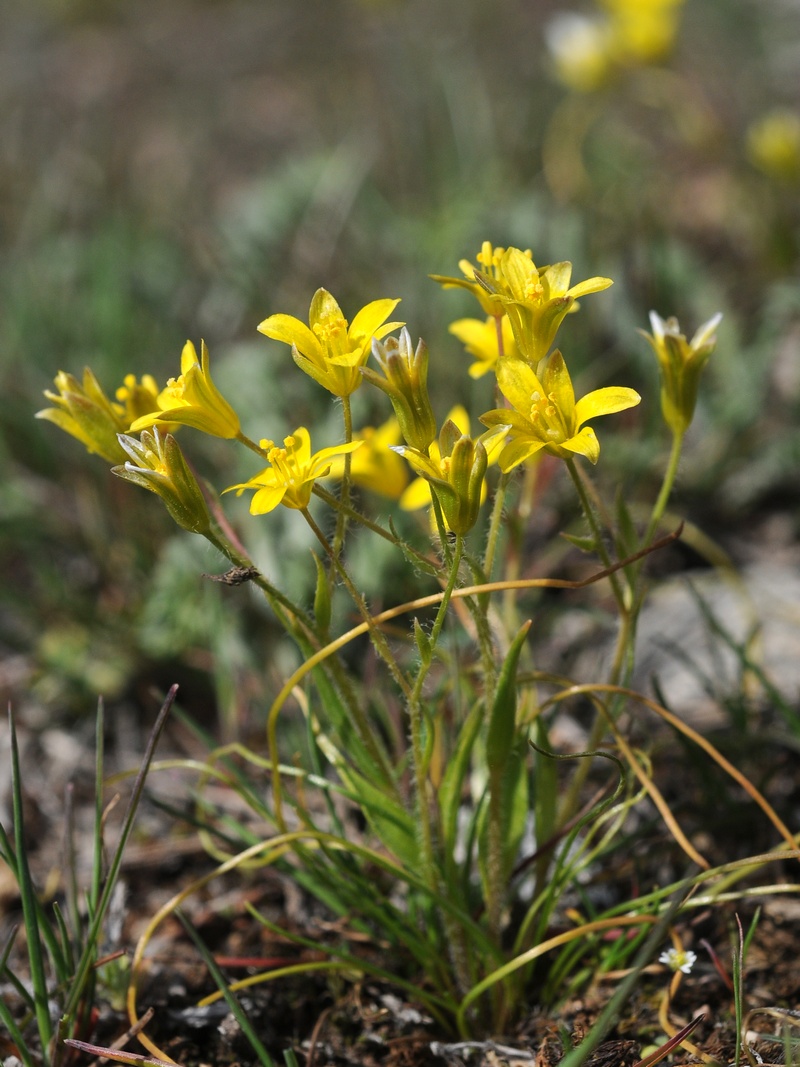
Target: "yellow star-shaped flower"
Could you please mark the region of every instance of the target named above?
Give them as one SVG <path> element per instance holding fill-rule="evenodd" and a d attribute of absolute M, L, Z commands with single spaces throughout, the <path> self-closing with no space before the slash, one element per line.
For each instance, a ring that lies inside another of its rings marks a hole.
<path fill-rule="evenodd" d="M 320 288 L 315 294 L 310 305 L 308 326 L 294 316 L 283 314 L 272 315 L 259 324 L 258 330 L 267 336 L 291 345 L 294 362 L 306 373 L 336 396 L 341 397 L 348 396 L 361 384 L 362 378 L 359 368 L 363 366 L 369 355 L 373 338 L 380 339 L 402 326 L 402 322 L 385 322 L 400 300 L 388 299 L 373 301 L 360 310 L 349 325 L 344 317 L 338 303 L 327 290 Z"/>
<path fill-rule="evenodd" d="M 571 378 L 560 351 L 556 350 L 538 365 L 538 375 L 525 361 L 513 359 L 498 362 L 497 373 L 499 387 L 512 407 L 493 410 L 481 415 L 481 421 L 489 427 L 508 426 L 508 440 L 497 460 L 504 473 L 524 462 L 543 449 L 566 460 L 574 454 L 584 455 L 593 463 L 597 462 L 600 446 L 593 428 L 583 425 L 590 419 L 624 410 L 638 404 L 642 398 L 634 390 L 626 387 L 607 387 L 590 392 L 576 402 Z"/>
<path fill-rule="evenodd" d="M 282 447 L 269 440 L 262 440 L 259 445 L 266 453 L 270 465 L 248 481 L 230 487 L 226 491 L 236 490 L 238 495 L 248 489 L 256 490 L 250 504 L 250 513 L 263 514 L 273 511 L 280 503 L 289 508 L 303 511 L 308 507 L 315 480 L 329 474 L 333 459 L 360 448 L 363 442 L 357 441 L 326 448 L 312 455 L 309 431 L 305 427 L 300 427 L 284 440 Z"/>

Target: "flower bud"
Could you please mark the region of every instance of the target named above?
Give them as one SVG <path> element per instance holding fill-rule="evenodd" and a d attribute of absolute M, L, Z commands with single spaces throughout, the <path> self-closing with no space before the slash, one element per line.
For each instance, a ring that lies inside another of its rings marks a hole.
<path fill-rule="evenodd" d="M 700 376 L 716 344 L 715 330 L 722 317 L 720 312 L 698 329 L 690 343 L 680 331 L 679 322 L 673 317 L 663 321 L 656 312 L 651 311 L 650 318 L 653 334 L 640 331 L 652 346 L 660 366 L 662 383 L 661 392 L 661 402 L 663 417 L 674 434 L 682 435 L 691 423 L 696 405 Z"/>
<path fill-rule="evenodd" d="M 425 453 L 436 436 L 436 422 L 427 391 L 428 351 L 424 342 L 420 340 L 415 351 L 412 350 L 411 336 L 404 326 L 399 339 L 389 337 L 385 343 L 375 339 L 372 343 L 372 352 L 385 377 L 368 368 L 361 368 L 363 377 L 386 393 L 391 401 L 404 438 L 411 447 Z"/>
<path fill-rule="evenodd" d="M 405 457 L 411 465 L 430 485 L 440 504 L 447 527 L 456 534 L 466 534 L 475 523 L 484 494 L 484 480 L 489 458 L 482 438 L 497 435 L 495 430 L 475 440 L 463 433 L 452 420 L 448 420 L 441 430 L 437 447 L 432 448 L 430 456 L 411 447 L 395 446 L 394 450 Z"/>
<path fill-rule="evenodd" d="M 120 446 L 130 458 L 125 464 L 112 468 L 112 473 L 159 495 L 171 516 L 181 527 L 192 532 L 204 534 L 211 528 L 211 519 L 205 500 L 195 477 L 186 462 L 175 438 L 169 434 L 162 436 L 157 426 L 152 431 L 142 430 L 141 440 L 121 433 L 118 438 Z"/>

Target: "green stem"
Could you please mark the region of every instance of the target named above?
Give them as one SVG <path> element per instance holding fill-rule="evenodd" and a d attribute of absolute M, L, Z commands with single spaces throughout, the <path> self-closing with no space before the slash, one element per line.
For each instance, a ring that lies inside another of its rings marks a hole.
<path fill-rule="evenodd" d="M 463 535 L 458 534 L 456 538 L 448 579 L 430 635 L 429 656 L 422 661 L 408 701 L 414 779 L 421 833 L 422 867 L 423 877 L 434 897 L 439 891 L 439 874 L 435 862 L 432 805 L 428 787 L 428 760 L 423 739 L 423 721 L 426 717 L 422 704 L 422 691 L 444 623 L 451 597 L 456 585 L 464 547 Z M 442 914 L 459 988 L 467 989 L 471 983 L 468 952 L 463 930 L 451 915 Z"/>
<path fill-rule="evenodd" d="M 408 697 L 410 692 L 409 685 L 389 647 L 384 634 L 374 623 L 368 608 L 362 596 L 355 587 L 341 560 L 335 557 L 333 548 L 306 507 L 301 512 L 329 558 L 333 567 L 338 573 L 344 585 L 369 629 L 370 637 L 376 650 L 386 663 L 392 675 L 402 692 Z"/>
<path fill-rule="evenodd" d="M 618 574 L 614 573 L 609 578 L 620 611 L 620 623 L 611 670 L 609 676 L 610 684 L 617 684 L 623 673 L 626 661 L 632 667 L 632 611 Z M 572 459 L 567 459 L 566 465 L 575 486 L 585 515 L 593 535 L 598 553 L 605 567 L 610 567 L 612 562 L 603 540 L 602 532 L 595 508 L 590 498 L 583 480 Z M 558 823 L 563 826 L 578 810 L 580 793 L 590 768 L 590 761 L 584 760 L 578 765 L 567 789 L 560 807 Z M 595 717 L 586 747 L 587 751 L 594 751 L 600 743 L 606 731 L 606 721 L 598 711 Z"/>
<path fill-rule="evenodd" d="M 349 519 L 357 522 L 367 529 L 396 546 L 400 545 L 405 553 L 415 556 L 419 561 L 427 566 L 431 564 L 431 558 L 416 549 L 406 541 L 402 540 L 390 531 L 385 529 L 350 505 L 344 505 L 341 500 L 318 484 L 314 484 L 312 492 L 320 499 L 335 510 L 340 509 L 344 510 Z"/>
<path fill-rule="evenodd" d="M 235 566 L 252 572 L 250 579 L 263 591 L 269 604 L 288 633 L 294 630 L 297 622 L 311 636 L 317 638 L 316 629 L 311 619 L 257 569 L 245 551 L 231 541 L 220 528 L 210 530 L 205 535 L 208 541 Z"/>
<path fill-rule="evenodd" d="M 673 437 L 670 455 L 659 494 L 653 509 L 641 546 L 646 547 L 652 542 L 662 518 L 674 485 L 678 470 L 684 437 L 683 433 L 675 432 Z"/>
<path fill-rule="evenodd" d="M 565 460 L 566 465 L 576 490 L 586 519 L 592 532 L 597 552 L 606 568 L 612 567 L 612 561 L 604 543 L 603 534 L 595 507 L 592 502 L 581 474 L 578 470 L 574 460 L 570 458 Z M 609 578 L 615 597 L 623 613 L 627 610 L 625 594 L 617 573 L 613 573 Z"/>
<path fill-rule="evenodd" d="M 268 459 L 268 454 L 267 450 L 262 448 L 240 430 L 236 437 L 238 441 L 261 458 Z"/>
<path fill-rule="evenodd" d="M 338 560 L 341 556 L 346 533 L 350 500 L 352 453 L 347 453 L 344 457 L 344 468 L 341 482 L 340 495 L 341 506 L 337 511 L 337 517 L 333 543 L 333 559 Z M 347 445 L 352 442 L 353 434 L 352 413 L 351 404 L 349 395 L 341 397 L 344 427 L 344 440 Z"/>
<path fill-rule="evenodd" d="M 495 495 L 489 529 L 483 567 L 487 580 L 491 580 L 505 500 L 506 491 L 510 478 L 510 472 L 502 473 Z"/>

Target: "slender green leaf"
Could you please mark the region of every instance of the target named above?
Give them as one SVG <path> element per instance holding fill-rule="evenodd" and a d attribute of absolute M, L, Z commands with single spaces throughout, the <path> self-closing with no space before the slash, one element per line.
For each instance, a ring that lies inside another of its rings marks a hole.
<path fill-rule="evenodd" d="M 274 1062 L 260 1040 L 236 996 L 231 992 L 225 979 L 213 956 L 192 924 L 180 909 L 176 909 L 174 913 L 182 925 L 200 954 L 214 981 L 261 1064 L 265 1067 L 274 1067 Z"/>

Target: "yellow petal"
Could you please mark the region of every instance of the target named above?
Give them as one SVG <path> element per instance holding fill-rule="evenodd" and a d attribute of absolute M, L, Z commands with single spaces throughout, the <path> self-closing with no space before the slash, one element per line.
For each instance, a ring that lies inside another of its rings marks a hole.
<path fill-rule="evenodd" d="M 262 321 L 257 328 L 259 332 L 270 338 L 295 346 L 306 358 L 322 365 L 323 359 L 321 348 L 317 339 L 309 327 L 300 320 L 292 316 L 284 314 L 275 314 Z"/>
<path fill-rule="evenodd" d="M 533 394 L 538 393 L 542 398 L 545 394 L 545 389 L 528 364 L 521 360 L 508 358 L 498 361 L 496 369 L 498 383 L 503 394 L 515 410 L 527 416 L 530 412 Z"/>
<path fill-rule="evenodd" d="M 584 427 L 577 435 L 561 443 L 560 447 L 584 456 L 589 459 L 591 463 L 596 464 L 599 457 L 600 449 L 599 442 L 592 427 Z"/>
<path fill-rule="evenodd" d="M 287 491 L 287 486 L 272 486 L 259 489 L 254 495 L 250 504 L 250 513 L 255 515 L 268 513 L 275 509 L 281 502 Z"/>
<path fill-rule="evenodd" d="M 635 390 L 625 387 L 607 387 L 590 392 L 575 403 L 575 427 L 581 427 L 588 419 L 621 411 L 635 406 L 641 401 L 641 397 Z"/>
<path fill-rule="evenodd" d="M 399 303 L 399 299 L 391 299 L 387 298 L 374 301 L 368 304 L 357 313 L 350 326 L 349 336 L 354 339 L 372 338 Z M 387 324 L 380 336 L 400 327 L 401 323 Z"/>

